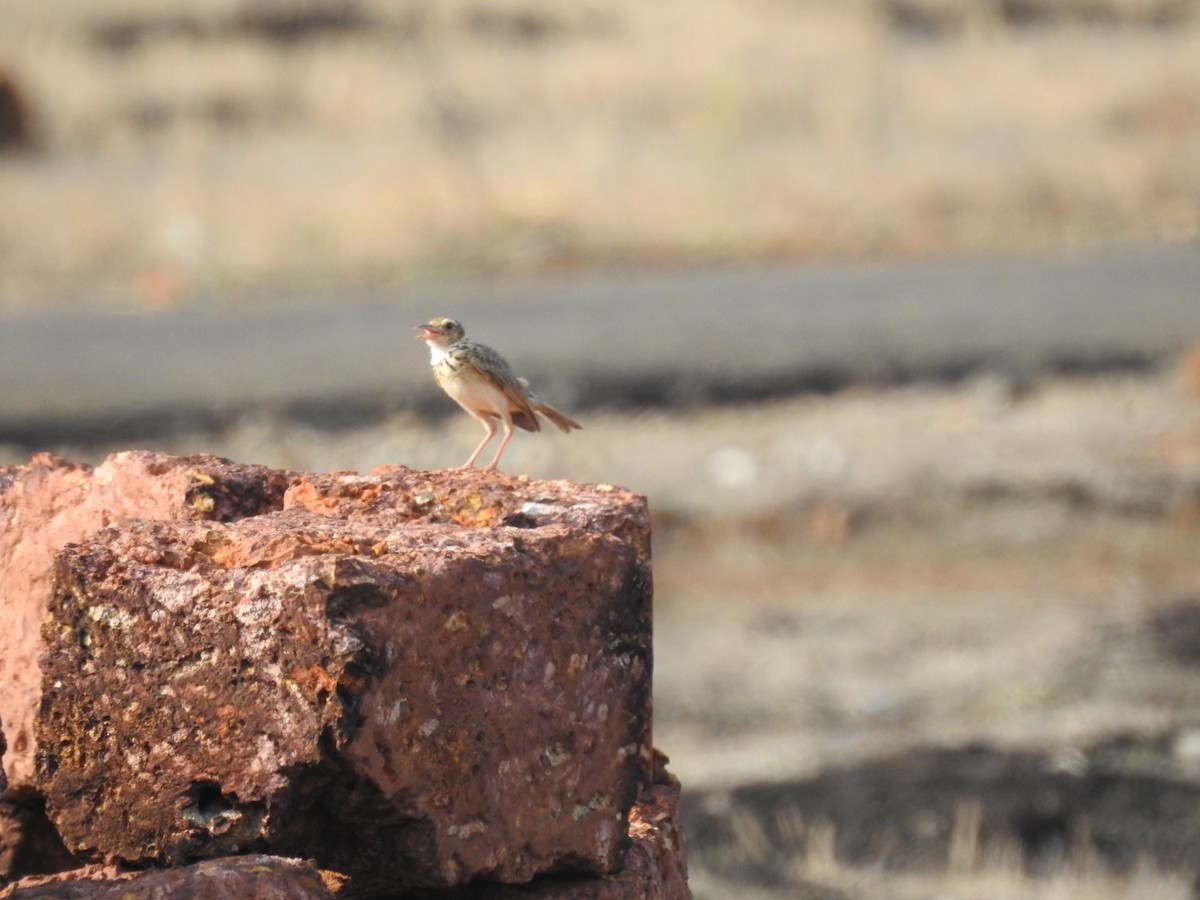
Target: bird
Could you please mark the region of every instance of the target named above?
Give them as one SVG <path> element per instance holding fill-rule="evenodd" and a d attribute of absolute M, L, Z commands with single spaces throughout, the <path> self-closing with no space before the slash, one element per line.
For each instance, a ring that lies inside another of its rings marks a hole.
<path fill-rule="evenodd" d="M 580 424 L 540 399 L 531 389 L 528 381 L 515 375 L 507 361 L 494 349 L 468 338 L 462 325 L 454 318 L 438 317 L 416 327 L 419 333 L 415 337 L 428 343 L 434 378 L 442 389 L 485 428 L 486 435 L 460 469 L 471 468 L 496 432 L 498 420 L 503 426 L 503 435 L 495 455 L 483 469 L 496 470 L 502 455 L 512 436 L 512 425 L 534 432 L 541 430 L 539 414 L 565 433 L 582 428 Z"/>

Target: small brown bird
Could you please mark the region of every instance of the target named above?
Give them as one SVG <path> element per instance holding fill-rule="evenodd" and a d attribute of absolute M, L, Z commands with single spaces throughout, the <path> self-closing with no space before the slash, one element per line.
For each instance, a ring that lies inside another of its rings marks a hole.
<path fill-rule="evenodd" d="M 486 431 L 485 437 L 461 468 L 470 468 L 496 432 L 496 419 L 503 423 L 504 433 L 495 455 L 485 469 L 495 469 L 511 437 L 513 424 L 528 431 L 540 431 L 539 413 L 564 432 L 583 428 L 577 422 L 542 401 L 534 394 L 526 380 L 515 375 L 506 360 L 492 348 L 467 338 L 461 324 L 453 319 L 441 317 L 416 327 L 421 331 L 415 338 L 428 342 L 434 378 L 446 393 L 483 425 Z"/>

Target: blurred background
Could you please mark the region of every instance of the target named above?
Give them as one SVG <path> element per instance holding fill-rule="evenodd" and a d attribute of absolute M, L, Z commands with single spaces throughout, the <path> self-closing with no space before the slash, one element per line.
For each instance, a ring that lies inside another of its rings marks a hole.
<path fill-rule="evenodd" d="M 1193 898 L 1200 819 L 1200 0 L 340 0 L 46 0 L 5 6 L 0 34 L 0 466 L 48 449 L 86 462 L 134 445 L 312 470 L 458 465 L 478 441 L 477 427 L 434 388 L 413 325 L 452 314 L 531 378 L 543 396 L 585 423 L 579 434 L 517 435 L 504 458 L 509 472 L 621 484 L 648 495 L 656 524 L 656 739 L 683 781 L 693 887 L 700 898 Z"/>

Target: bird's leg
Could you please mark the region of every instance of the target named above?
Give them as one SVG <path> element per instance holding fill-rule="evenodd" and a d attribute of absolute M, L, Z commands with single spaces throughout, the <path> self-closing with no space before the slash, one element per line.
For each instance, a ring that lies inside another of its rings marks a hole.
<path fill-rule="evenodd" d="M 500 459 L 507 445 L 513 434 L 511 419 L 506 415 L 503 422 L 504 428 L 504 433 L 498 448 L 494 457 L 488 465 L 484 467 L 487 470 L 496 470 Z"/>
<path fill-rule="evenodd" d="M 490 417 L 480 417 L 481 424 L 485 427 L 486 433 L 483 439 L 467 461 L 462 465 L 457 468 L 461 469 L 467 469 L 473 466 L 482 451 L 495 434 L 496 430 L 496 426 L 494 420 Z M 503 443 L 500 448 L 503 449 Z"/>

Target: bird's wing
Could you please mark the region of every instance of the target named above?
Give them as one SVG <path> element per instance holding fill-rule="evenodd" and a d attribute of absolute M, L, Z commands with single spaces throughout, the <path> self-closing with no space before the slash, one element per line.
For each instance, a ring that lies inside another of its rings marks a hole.
<path fill-rule="evenodd" d="M 483 344 L 470 342 L 469 348 L 471 359 L 482 374 L 499 390 L 506 396 L 513 411 L 519 413 L 522 418 L 527 416 L 534 427 L 530 427 L 522 421 L 520 426 L 533 431 L 540 430 L 537 418 L 521 380 L 517 377 L 505 359 L 495 350 Z"/>
<path fill-rule="evenodd" d="M 474 342 L 463 341 L 465 354 L 500 389 L 509 384 L 520 387 L 519 380 L 505 359 L 495 350 L 485 345 Z"/>

